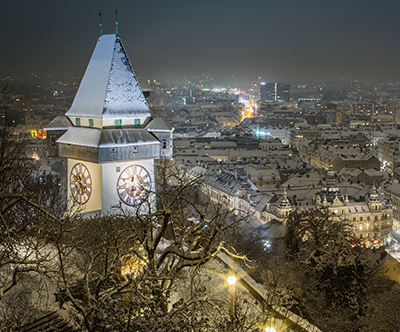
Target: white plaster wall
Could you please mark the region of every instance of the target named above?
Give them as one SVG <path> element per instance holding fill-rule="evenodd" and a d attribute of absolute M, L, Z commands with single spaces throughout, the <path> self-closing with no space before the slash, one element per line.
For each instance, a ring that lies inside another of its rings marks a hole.
<path fill-rule="evenodd" d="M 103 120 L 104 119 L 100 118 L 82 117 L 70 116 L 68 117 L 75 127 L 76 119 L 76 118 L 80 118 L 81 126 L 79 127 L 89 127 L 89 119 L 92 119 L 93 121 L 93 128 L 101 129 L 103 125 Z"/>
<path fill-rule="evenodd" d="M 115 117 L 113 118 L 104 118 L 103 121 L 103 126 L 106 127 L 112 127 L 115 125 L 115 121 L 116 119 L 120 119 L 121 121 L 121 125 L 124 126 L 133 126 L 134 124 L 134 120 L 136 119 L 140 119 L 140 125 L 141 125 L 145 122 L 146 118 L 142 117 L 133 118 L 131 117 L 127 118 L 121 117 L 122 118 Z"/>

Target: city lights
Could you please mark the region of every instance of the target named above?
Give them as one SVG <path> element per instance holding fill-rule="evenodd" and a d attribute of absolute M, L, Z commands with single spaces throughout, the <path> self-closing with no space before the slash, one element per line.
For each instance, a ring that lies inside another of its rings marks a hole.
<path fill-rule="evenodd" d="M 67 11 L 56 1 L 50 9 L 25 3 L 10 2 L 3 6 L 4 50 L 0 54 L 3 70 L 0 87 L 0 166 L 3 182 L 0 231 L 7 235 L 0 243 L 0 305 L 1 327 L 14 326 L 44 330 L 40 325 L 52 325 L 54 315 L 73 324 L 75 329 L 165 330 L 193 325 L 200 330 L 236 331 L 245 328 L 266 332 L 334 329 L 344 331 L 361 326 L 369 331 L 398 331 L 400 218 L 400 51 L 397 45 L 399 1 L 362 5 L 351 2 L 312 6 L 287 2 L 225 3 L 214 1 L 211 5 L 158 1 L 149 11 L 135 2 L 121 2 L 123 17 L 119 36 L 118 22 L 105 15 L 104 35 L 100 12 L 100 37 L 93 17 L 93 4 Z M 205 300 L 195 303 L 191 294 Z M 52 302 L 47 311 L 41 305 Z"/>

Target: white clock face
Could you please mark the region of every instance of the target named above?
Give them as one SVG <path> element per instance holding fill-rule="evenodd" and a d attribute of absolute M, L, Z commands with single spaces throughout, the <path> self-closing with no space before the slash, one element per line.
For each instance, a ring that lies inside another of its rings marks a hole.
<path fill-rule="evenodd" d="M 147 170 L 143 167 L 138 165 L 131 165 L 123 170 L 118 178 L 117 183 L 117 192 L 119 197 L 121 201 L 130 206 L 134 206 L 139 204 L 146 198 L 148 194 L 151 189 L 151 179 L 150 175 Z"/>
<path fill-rule="evenodd" d="M 81 163 L 77 163 L 72 167 L 70 174 L 70 190 L 73 198 L 76 203 L 81 204 L 86 204 L 90 198 L 92 191 L 92 179 L 89 171 L 85 165 Z"/>

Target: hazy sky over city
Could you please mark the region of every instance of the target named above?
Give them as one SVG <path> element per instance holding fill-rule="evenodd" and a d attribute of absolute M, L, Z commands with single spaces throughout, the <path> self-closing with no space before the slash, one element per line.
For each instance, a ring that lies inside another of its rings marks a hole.
<path fill-rule="evenodd" d="M 201 1 L 179 0 L 127 1 L 86 0 L 50 1 L 15 0 L 2 2 L 0 26 L 1 45 L 0 60 L 0 76 L 5 76 L 12 72 L 17 75 L 26 76 L 31 73 L 62 78 L 73 76 L 82 76 L 99 35 L 99 10 L 103 12 L 103 33 L 115 33 L 114 12 L 118 8 L 119 32 L 137 75 L 153 78 L 171 76 L 196 76 L 204 73 L 219 78 L 237 76 L 256 77 L 260 75 L 267 81 L 363 79 L 374 80 L 396 80 L 400 78 L 400 21 L 398 17 L 400 10 L 400 0 L 370 1 L 348 0 L 344 1 L 254 0 L 242 1 L 207 0 Z"/>

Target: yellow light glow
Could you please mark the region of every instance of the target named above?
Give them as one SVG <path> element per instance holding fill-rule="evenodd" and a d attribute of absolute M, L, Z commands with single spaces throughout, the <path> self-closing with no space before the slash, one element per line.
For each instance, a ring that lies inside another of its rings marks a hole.
<path fill-rule="evenodd" d="M 236 282 L 236 277 L 234 276 L 229 276 L 227 280 L 230 285 L 234 285 Z"/>

